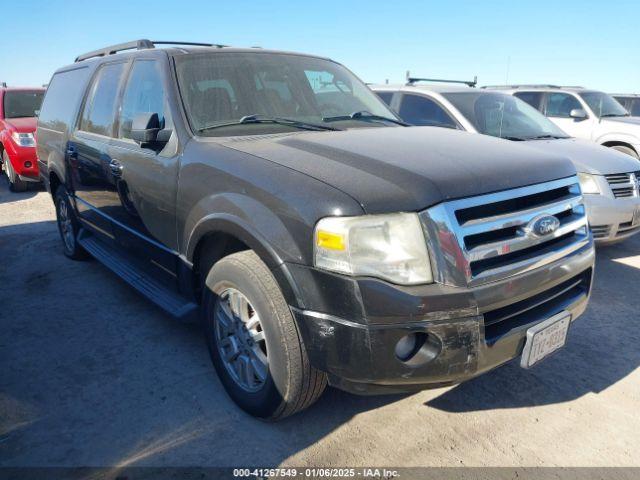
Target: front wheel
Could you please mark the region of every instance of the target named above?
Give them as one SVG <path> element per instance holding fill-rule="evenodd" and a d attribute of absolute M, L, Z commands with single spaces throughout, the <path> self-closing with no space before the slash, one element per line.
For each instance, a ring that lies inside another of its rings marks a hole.
<path fill-rule="evenodd" d="M 278 420 L 305 409 L 319 398 L 327 384 L 326 375 L 311 366 L 303 343 L 293 317 L 275 279 L 267 267 L 253 251 L 244 251 L 227 256 L 214 265 L 207 276 L 203 307 L 205 333 L 212 361 L 224 387 L 231 398 L 244 410 L 254 416 L 270 420 Z"/>
<path fill-rule="evenodd" d="M 28 186 L 26 182 L 19 177 L 14 170 L 7 153 L 3 150 L 2 155 L 3 164 L 5 173 L 9 182 L 9 187 L 10 191 L 15 192 L 22 192 L 26 191 Z"/>
<path fill-rule="evenodd" d="M 79 244 L 77 239 L 80 228 L 67 191 L 65 187 L 61 185 L 56 191 L 54 199 L 55 204 L 58 229 L 64 246 L 64 254 L 68 257 L 74 260 L 82 260 L 88 258 L 88 254 Z"/>
<path fill-rule="evenodd" d="M 616 145 L 611 147 L 613 149 L 633 157 L 637 159 L 639 158 L 638 153 L 633 149 L 632 148 L 621 145 Z"/>

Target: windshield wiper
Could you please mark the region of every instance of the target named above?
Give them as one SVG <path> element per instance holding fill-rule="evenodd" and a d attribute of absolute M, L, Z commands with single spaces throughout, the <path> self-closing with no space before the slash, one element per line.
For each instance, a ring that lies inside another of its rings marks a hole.
<path fill-rule="evenodd" d="M 547 134 L 543 134 L 545 135 L 540 135 L 531 137 L 527 137 L 526 140 L 533 140 L 552 139 L 559 139 L 570 138 L 566 136 L 562 136 Z"/>
<path fill-rule="evenodd" d="M 524 138 L 515 136 L 505 136 L 503 137 L 498 137 L 500 138 L 512 141 L 524 141 L 528 139 Z"/>
<path fill-rule="evenodd" d="M 631 115 L 628 113 L 621 114 L 611 113 L 601 114 L 600 118 L 611 117 L 626 117 Z"/>
<path fill-rule="evenodd" d="M 409 126 L 409 124 L 399 120 L 393 118 L 377 115 L 372 114 L 366 111 L 357 111 L 348 115 L 344 115 L 328 117 L 324 117 L 322 121 L 327 122 L 351 120 L 376 121 L 385 121 L 393 123 L 398 125 L 405 126 Z"/>
<path fill-rule="evenodd" d="M 269 117 L 255 114 L 244 116 L 236 121 L 207 125 L 198 129 L 197 131 L 201 132 L 223 127 L 250 124 L 259 124 L 270 123 L 289 126 L 301 129 L 319 131 L 323 130 L 338 131 L 342 129 L 314 123 L 278 117 Z"/>

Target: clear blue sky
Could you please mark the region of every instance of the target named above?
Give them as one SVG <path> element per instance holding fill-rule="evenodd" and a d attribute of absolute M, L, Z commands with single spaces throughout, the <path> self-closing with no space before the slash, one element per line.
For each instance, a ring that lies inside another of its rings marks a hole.
<path fill-rule="evenodd" d="M 401 81 L 407 69 L 416 75 L 466 79 L 478 75 L 481 84 L 504 83 L 508 73 L 509 82 L 577 84 L 609 91 L 640 92 L 640 0 L 596 1 L 520 1 L 371 1 L 330 0 L 308 1 L 263 0 L 259 1 L 95 0 L 4 0 L 2 8 L 2 42 L 0 48 L 0 80 L 13 85 L 38 85 L 47 82 L 55 68 L 72 62 L 75 55 L 107 45 L 134 39 L 201 41 L 308 52 L 330 57 L 346 65 L 367 82 Z"/>

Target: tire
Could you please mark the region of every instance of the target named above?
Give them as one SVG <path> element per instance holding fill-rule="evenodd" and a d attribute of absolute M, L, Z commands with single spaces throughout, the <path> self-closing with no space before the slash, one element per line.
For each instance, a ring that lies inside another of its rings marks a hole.
<path fill-rule="evenodd" d="M 20 179 L 13 169 L 10 160 L 5 150 L 2 153 L 3 164 L 5 173 L 9 182 L 9 187 L 10 191 L 18 193 L 26 191 L 28 187 L 27 182 Z"/>
<path fill-rule="evenodd" d="M 211 269 L 207 277 L 203 301 L 203 322 L 207 343 L 213 364 L 226 391 L 238 406 L 251 415 L 271 421 L 279 420 L 305 409 L 318 399 L 327 385 L 326 375 L 311 366 L 296 323 L 275 279 L 267 267 L 253 251 L 242 251 L 228 256 L 217 262 Z M 250 336 L 244 354 L 240 353 L 235 361 L 228 360 L 238 348 L 242 348 L 242 335 Z M 227 335 L 231 331 L 237 332 L 238 328 L 229 328 L 230 314 L 234 324 L 250 328 L 243 333 Z M 234 371 L 238 365 L 249 363 L 253 366 L 239 371 L 245 373 L 253 369 L 253 375 L 243 376 Z M 237 291 L 248 302 L 238 301 L 235 313 L 230 305 L 237 296 Z M 252 367 L 260 363 L 260 350 L 267 360 L 263 370 Z M 248 312 L 242 321 L 240 311 Z M 259 320 L 255 326 L 255 314 Z"/>
<path fill-rule="evenodd" d="M 82 260 L 86 259 L 90 256 L 80 245 L 77 240 L 80 227 L 67 191 L 62 184 L 57 189 L 55 194 L 54 201 L 56 209 L 56 216 L 58 228 L 63 244 L 63 249 L 65 256 L 74 260 Z"/>
<path fill-rule="evenodd" d="M 629 147 L 621 145 L 616 145 L 611 147 L 609 147 L 620 152 L 631 156 L 637 159 L 639 159 L 640 158 L 638 154 L 635 150 Z"/>

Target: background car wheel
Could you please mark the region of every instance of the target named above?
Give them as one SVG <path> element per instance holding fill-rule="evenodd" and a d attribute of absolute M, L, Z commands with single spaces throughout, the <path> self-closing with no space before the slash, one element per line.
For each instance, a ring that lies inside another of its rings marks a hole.
<path fill-rule="evenodd" d="M 9 182 L 9 187 L 10 191 L 15 192 L 23 192 L 27 190 L 27 182 L 20 179 L 13 169 L 6 151 L 2 152 L 4 170 Z"/>
<path fill-rule="evenodd" d="M 205 333 L 213 364 L 229 396 L 244 410 L 254 416 L 271 420 L 278 420 L 307 408 L 319 398 L 327 384 L 326 375 L 311 366 L 294 319 L 276 281 L 268 268 L 253 251 L 244 251 L 227 256 L 214 265 L 207 276 L 203 307 Z"/>
<path fill-rule="evenodd" d="M 79 224 L 69 198 L 68 192 L 65 187 L 61 185 L 56 191 L 55 198 L 56 215 L 58 228 L 63 242 L 64 254 L 68 257 L 75 260 L 82 260 L 89 257 L 88 253 L 78 244 L 77 239 L 79 228 Z"/>
<path fill-rule="evenodd" d="M 613 149 L 621 152 L 631 156 L 635 158 L 640 158 L 636 151 L 629 147 L 624 146 L 620 145 L 616 145 L 611 147 Z"/>

